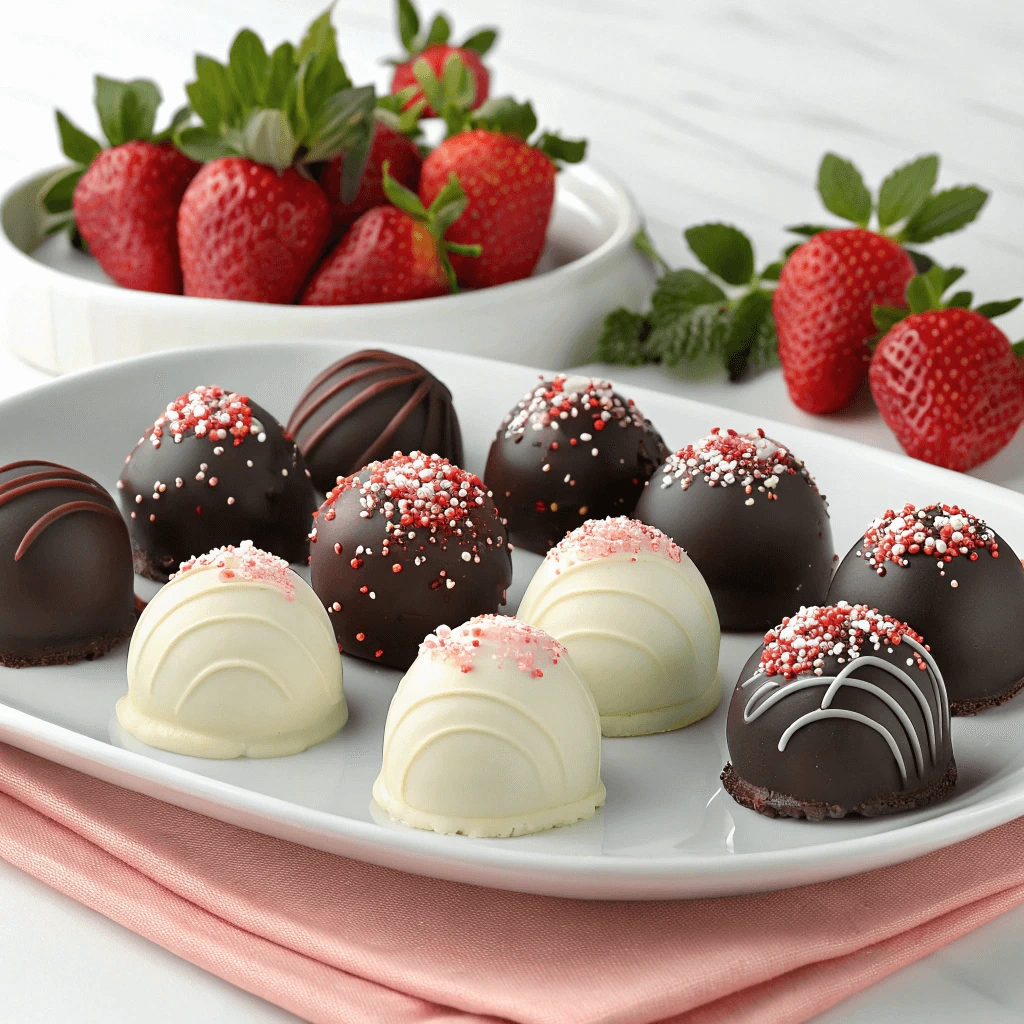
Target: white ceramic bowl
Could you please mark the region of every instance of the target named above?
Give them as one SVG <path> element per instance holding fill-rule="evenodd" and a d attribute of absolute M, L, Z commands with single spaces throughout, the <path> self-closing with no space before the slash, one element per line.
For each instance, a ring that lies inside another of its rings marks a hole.
<path fill-rule="evenodd" d="M 49 372 L 65 372 L 116 359 L 173 348 L 274 339 L 373 340 L 469 353 L 547 368 L 561 368 L 586 360 L 605 313 L 617 306 L 642 304 L 652 286 L 651 272 L 630 241 L 642 222 L 636 203 L 622 183 L 586 164 L 560 172 L 547 245 L 538 269 L 530 279 L 491 289 L 409 302 L 340 307 L 304 307 L 224 301 L 132 291 L 112 284 L 92 258 L 73 249 L 63 233 L 45 239 L 39 192 L 50 171 L 14 184 L 0 202 L 0 309 L 8 329 L 6 344 L 17 356 Z"/>

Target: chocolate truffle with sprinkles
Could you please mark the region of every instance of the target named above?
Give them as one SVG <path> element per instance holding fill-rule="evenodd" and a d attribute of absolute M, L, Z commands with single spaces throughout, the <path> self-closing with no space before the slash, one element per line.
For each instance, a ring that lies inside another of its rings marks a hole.
<path fill-rule="evenodd" d="M 484 474 L 514 543 L 542 554 L 587 520 L 631 513 L 648 478 L 669 453 L 659 434 L 633 403 L 617 394 L 609 382 L 578 376 L 559 375 L 532 388 L 506 416 L 492 443 Z"/>
<path fill-rule="evenodd" d="M 318 503 L 305 463 L 295 444 L 273 417 L 246 396 L 215 386 L 199 386 L 170 402 L 129 455 L 117 485 L 120 502 L 131 533 L 136 572 L 160 582 L 197 551 L 207 551 L 246 540 L 291 562 L 306 561 L 310 518 Z"/>
<path fill-rule="evenodd" d="M 873 816 L 921 807 L 948 796 L 958 777 L 951 747 L 950 709 L 942 673 L 925 640 L 907 624 L 867 606 L 839 602 L 834 605 L 805 607 L 766 633 L 763 646 L 753 653 L 741 672 L 728 712 L 727 739 L 730 760 L 721 776 L 726 790 L 738 803 L 766 815 L 820 820 L 853 814 Z"/>
<path fill-rule="evenodd" d="M 460 466 L 463 461 L 462 437 L 449 390 L 418 362 L 383 350 L 365 350 L 351 354 L 329 366 L 313 379 L 299 400 L 286 427 L 305 457 L 315 485 L 322 494 L 330 491 L 343 478 L 374 461 L 386 458 L 394 451 L 427 451 L 441 456 Z"/>
<path fill-rule="evenodd" d="M 835 560 L 828 505 L 803 463 L 786 447 L 766 436 L 762 429 L 747 433 L 715 427 L 707 436 L 671 455 L 652 477 L 636 507 L 635 517 L 669 535 L 686 551 L 711 589 L 723 631 L 762 631 L 803 605 L 824 601 Z"/>
<path fill-rule="evenodd" d="M 945 678 L 953 715 L 969 715 L 1003 703 L 1024 689 L 1024 650 L 1017 640 L 1024 617 L 1024 567 L 1010 546 L 980 519 L 957 505 L 935 504 L 920 508 L 908 503 L 898 511 L 890 509 L 873 521 L 839 566 L 829 592 L 829 599 L 868 603 L 911 624 L 926 637 Z"/>
<path fill-rule="evenodd" d="M 491 495 L 480 478 L 435 455 L 411 452 L 373 463 L 338 484 L 318 512 L 311 540 L 311 576 L 313 588 L 328 610 L 342 652 L 403 669 L 412 664 L 423 638 L 442 624 L 496 611 L 504 604 L 513 573 L 505 530 Z"/>
<path fill-rule="evenodd" d="M 92 478 L 76 470 L 50 462 L 32 459 L 0 466 L 0 628 L 0 665 L 15 667 L 62 665 L 99 657 L 129 637 L 136 621 L 131 548 L 127 529 L 111 495 Z"/>

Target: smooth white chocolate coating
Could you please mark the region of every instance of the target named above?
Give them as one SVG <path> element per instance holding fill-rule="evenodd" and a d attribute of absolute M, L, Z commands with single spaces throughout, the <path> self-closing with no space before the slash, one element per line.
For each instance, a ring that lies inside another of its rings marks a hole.
<path fill-rule="evenodd" d="M 705 717 L 717 707 L 722 694 L 717 672 L 720 642 L 720 625 L 707 584 L 686 554 L 673 545 L 675 557 L 665 549 L 619 550 L 593 557 L 572 548 L 572 534 L 549 553 L 529 584 L 517 617 L 548 632 L 568 648 L 573 661 L 594 694 L 600 712 L 604 736 L 637 736 L 679 729 Z M 591 523 L 582 528 L 603 527 L 605 523 Z"/>
<path fill-rule="evenodd" d="M 389 709 L 384 738 L 382 770 L 373 788 L 374 799 L 388 814 L 407 825 L 441 833 L 503 837 L 535 832 L 589 818 L 605 801 L 605 788 L 600 779 L 601 742 L 600 719 L 592 696 L 570 661 L 559 649 L 555 658 L 541 655 L 535 667 L 527 666 L 483 635 L 468 668 L 441 651 L 423 648 L 401 682 Z M 479 622 L 514 622 L 503 616 L 482 616 L 459 628 L 464 630 Z"/>
<path fill-rule="evenodd" d="M 329 737 L 344 725 L 348 714 L 342 686 L 342 663 L 327 613 L 311 588 L 290 569 L 283 570 L 283 587 L 265 579 L 247 579 L 240 575 L 225 577 L 223 567 L 197 565 L 176 575 L 146 607 L 133 633 L 128 656 L 128 692 L 116 705 L 117 720 L 125 730 L 146 744 L 178 753 L 208 758 L 273 757 L 297 753 Z M 227 569 L 236 564 L 238 555 L 226 555 Z"/>

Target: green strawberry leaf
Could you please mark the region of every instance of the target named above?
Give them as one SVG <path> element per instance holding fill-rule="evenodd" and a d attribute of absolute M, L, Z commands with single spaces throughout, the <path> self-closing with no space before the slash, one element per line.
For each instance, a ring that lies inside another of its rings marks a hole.
<path fill-rule="evenodd" d="M 268 165 L 281 172 L 292 164 L 299 145 L 292 130 L 286 112 L 278 110 L 262 108 L 254 110 L 247 120 L 242 133 L 240 150 L 247 157 L 259 163 Z"/>
<path fill-rule="evenodd" d="M 787 260 L 802 244 L 803 246 L 804 242 L 798 242 L 790 245 L 783 250 L 783 255 Z"/>
<path fill-rule="evenodd" d="M 827 153 L 821 162 L 818 178 L 818 190 L 825 207 L 831 212 L 862 227 L 866 227 L 871 217 L 872 207 L 871 196 L 860 173 L 852 163 L 832 153 Z"/>
<path fill-rule="evenodd" d="M 328 97 L 343 89 L 351 88 L 352 84 L 339 58 L 336 35 L 331 19 L 333 3 L 310 25 L 295 54 L 295 62 L 306 69 L 301 74 L 303 91 L 307 100 Z"/>
<path fill-rule="evenodd" d="M 445 106 L 445 100 L 440 81 L 430 65 L 421 58 L 415 61 L 413 65 L 413 73 L 416 80 L 423 92 L 427 100 L 436 112 L 441 112 Z"/>
<path fill-rule="evenodd" d="M 226 156 L 232 155 L 237 152 L 230 146 L 225 138 L 213 132 L 205 126 L 191 126 L 180 130 L 175 134 L 174 139 L 175 146 L 191 159 L 201 163 L 205 163 Z"/>
<path fill-rule="evenodd" d="M 731 285 L 747 284 L 754 274 L 754 253 L 749 239 L 739 230 L 726 224 L 712 223 L 690 227 L 683 234 L 691 250 L 701 263 L 717 276 Z"/>
<path fill-rule="evenodd" d="M 908 316 L 908 309 L 903 307 L 872 305 L 872 318 L 875 325 L 882 334 L 887 333 L 891 328 Z"/>
<path fill-rule="evenodd" d="M 462 215 L 468 203 L 468 198 L 454 173 L 449 176 L 449 180 L 437 195 L 426 212 L 432 223 L 436 237 L 441 238 L 451 225 Z"/>
<path fill-rule="evenodd" d="M 976 306 L 976 312 L 977 312 L 990 319 L 1001 316 L 1017 308 L 1021 304 L 1022 298 L 1016 298 L 1008 300 L 993 301 Z"/>
<path fill-rule="evenodd" d="M 188 105 L 184 105 L 175 111 L 168 126 L 159 133 L 153 136 L 152 141 L 157 144 L 165 142 L 172 141 L 175 135 L 190 122 L 192 114 L 192 108 Z"/>
<path fill-rule="evenodd" d="M 473 121 L 477 125 L 490 131 L 512 135 L 526 142 L 537 128 L 537 118 L 530 102 L 520 103 L 510 97 L 499 97 L 486 100 L 474 113 Z"/>
<path fill-rule="evenodd" d="M 100 143 L 70 122 L 60 110 L 55 113 L 63 152 L 70 159 L 76 163 L 87 167 L 102 150 Z"/>
<path fill-rule="evenodd" d="M 330 159 L 343 152 L 345 156 L 342 167 L 341 198 L 344 203 L 350 203 L 357 194 L 371 147 L 375 122 L 374 114 L 376 99 L 373 85 L 343 89 L 331 96 L 324 105 L 307 141 L 308 147 L 302 159 L 305 164 Z"/>
<path fill-rule="evenodd" d="M 925 274 L 931 267 L 935 265 L 935 261 L 925 253 L 908 249 L 904 249 L 914 264 L 917 274 Z"/>
<path fill-rule="evenodd" d="M 441 83 L 445 103 L 450 103 L 459 106 L 471 106 L 475 100 L 476 92 L 475 80 L 468 68 L 456 53 L 451 53 L 447 56 L 442 70 Z"/>
<path fill-rule="evenodd" d="M 468 244 L 449 242 L 445 241 L 445 247 L 446 251 L 462 256 L 471 257 L 479 257 L 482 252 L 482 246 L 478 244 Z"/>
<path fill-rule="evenodd" d="M 52 215 L 66 213 L 71 210 L 74 191 L 86 168 L 78 165 L 63 168 L 52 175 L 43 186 L 40 197 L 43 206 L 48 214 Z"/>
<path fill-rule="evenodd" d="M 406 187 L 390 176 L 389 171 L 389 161 L 384 161 L 382 183 L 386 197 L 393 205 L 418 221 L 424 222 L 428 220 L 428 212 L 420 200 L 417 194 Z M 440 193 L 437 199 L 441 198 Z"/>
<path fill-rule="evenodd" d="M 911 312 L 918 313 L 934 308 L 932 293 L 925 276 L 917 276 L 912 278 L 907 287 L 907 299 Z"/>
<path fill-rule="evenodd" d="M 966 272 L 963 267 L 952 266 L 944 270 L 942 281 L 942 291 L 946 290 L 963 277 Z"/>
<path fill-rule="evenodd" d="M 912 216 L 924 205 L 936 183 L 940 160 L 935 154 L 921 157 L 893 171 L 882 183 L 879 194 L 878 207 L 878 225 L 884 229 Z"/>
<path fill-rule="evenodd" d="M 634 247 L 649 260 L 657 268 L 663 271 L 667 271 L 671 269 L 669 265 L 657 250 L 645 229 L 641 228 L 634 236 L 633 243 Z"/>
<path fill-rule="evenodd" d="M 413 4 L 408 0 L 398 0 L 397 5 L 398 26 L 401 42 L 408 52 L 412 54 L 418 51 L 418 42 L 417 38 L 420 28 L 419 17 Z"/>
<path fill-rule="evenodd" d="M 480 56 L 484 56 L 493 46 L 497 38 L 498 32 L 492 29 L 484 29 L 475 33 L 468 38 L 461 44 L 460 48 L 474 52 Z"/>
<path fill-rule="evenodd" d="M 247 28 L 237 34 L 230 48 L 228 67 L 236 93 L 240 97 L 243 107 L 247 109 L 265 104 L 271 61 L 259 36 Z"/>
<path fill-rule="evenodd" d="M 987 201 L 988 193 L 975 186 L 953 188 L 931 195 L 910 219 L 899 234 L 899 240 L 914 243 L 921 243 L 958 230 L 975 219 Z"/>
<path fill-rule="evenodd" d="M 193 109 L 203 122 L 215 132 L 221 124 L 233 124 L 240 115 L 240 109 L 234 93 L 230 74 L 227 68 L 214 59 L 201 54 L 195 57 L 196 80 L 186 86 L 186 91 Z"/>
<path fill-rule="evenodd" d="M 936 309 L 942 304 L 942 297 L 946 287 L 946 270 L 937 264 L 921 276 L 927 288 L 930 299 L 930 304 L 927 308 Z"/>
<path fill-rule="evenodd" d="M 761 281 L 778 281 L 784 266 L 784 261 L 777 261 L 767 265 L 758 275 Z"/>
<path fill-rule="evenodd" d="M 956 308 L 969 309 L 974 297 L 972 292 L 968 291 L 961 291 L 956 293 L 943 303 L 944 308 Z"/>
<path fill-rule="evenodd" d="M 806 224 L 800 224 L 785 229 L 787 232 L 809 238 L 826 231 L 834 229 L 826 226 Z"/>
<path fill-rule="evenodd" d="M 608 314 L 604 321 L 601 333 L 596 344 L 596 355 L 599 360 L 608 363 L 631 366 L 639 366 L 649 361 L 647 354 L 643 351 L 642 344 L 649 330 L 649 325 L 643 315 L 631 311 L 620 307 Z"/>
<path fill-rule="evenodd" d="M 137 139 L 149 139 L 152 135 L 157 110 L 162 98 L 159 90 L 153 82 L 147 80 L 121 81 L 97 75 L 95 79 L 95 103 L 104 133 L 110 145 L 115 146 Z"/>
<path fill-rule="evenodd" d="M 1021 339 L 1019 342 L 1013 343 L 1011 347 L 1013 351 L 1016 355 L 1020 357 L 1024 357 L 1024 339 Z"/>
<path fill-rule="evenodd" d="M 433 20 L 424 43 L 423 49 L 432 46 L 447 43 L 451 34 L 451 27 L 446 18 L 442 15 L 438 13 Z"/>
<path fill-rule="evenodd" d="M 584 159 L 587 146 L 587 140 L 570 140 L 564 139 L 554 133 L 544 132 L 536 143 L 535 148 L 545 153 L 556 165 L 562 163 L 579 163 Z"/>
<path fill-rule="evenodd" d="M 294 47 L 290 42 L 283 42 L 270 55 L 265 73 L 263 92 L 263 101 L 266 106 L 281 109 L 287 109 L 289 100 L 295 87 L 297 61 Z"/>

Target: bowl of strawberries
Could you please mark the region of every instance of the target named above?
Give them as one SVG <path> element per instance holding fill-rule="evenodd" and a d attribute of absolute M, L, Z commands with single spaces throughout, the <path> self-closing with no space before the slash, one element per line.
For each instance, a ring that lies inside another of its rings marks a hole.
<path fill-rule="evenodd" d="M 632 242 L 642 223 L 635 202 L 621 183 L 584 162 L 587 143 L 541 130 L 532 103 L 492 95 L 485 57 L 497 34 L 486 28 L 454 46 L 446 19 L 439 15 L 423 30 L 409 0 L 400 0 L 397 20 L 406 55 L 396 64 L 389 94 L 352 83 L 340 58 L 330 9 L 313 22 L 299 43 L 268 49 L 252 30 L 237 33 L 225 62 L 197 54 L 194 78 L 185 87 L 190 102 L 158 129 L 159 87 L 145 79 L 122 81 L 96 76 L 95 101 L 103 138 L 95 138 L 57 112 L 57 128 L 68 163 L 14 184 L 0 202 L 0 278 L 11 350 L 32 364 L 58 372 L 165 348 L 279 338 L 363 339 L 443 348 L 558 368 L 587 357 L 610 308 L 643 301 L 654 278 Z"/>

